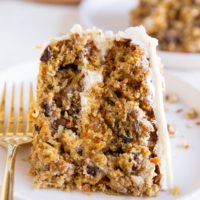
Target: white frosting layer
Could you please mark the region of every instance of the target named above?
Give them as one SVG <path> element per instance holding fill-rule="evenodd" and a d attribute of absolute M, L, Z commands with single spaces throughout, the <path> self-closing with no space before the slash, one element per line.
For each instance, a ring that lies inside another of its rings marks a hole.
<path fill-rule="evenodd" d="M 97 83 L 102 82 L 103 80 L 102 72 L 100 71 L 95 71 L 89 70 L 84 67 L 83 66 L 82 71 L 84 75 L 84 88 L 83 93 L 82 91 L 80 95 L 81 97 L 81 105 L 82 111 L 83 113 L 86 109 L 87 111 L 88 106 L 89 98 L 87 95 L 88 90 Z"/>
<path fill-rule="evenodd" d="M 161 69 L 161 65 L 160 60 L 156 53 L 156 49 L 158 42 L 157 40 L 147 35 L 145 29 L 141 26 L 137 27 L 132 27 L 127 29 L 123 32 L 121 31 L 114 35 L 112 31 L 107 31 L 104 36 L 100 29 L 95 28 L 86 30 L 85 32 L 90 33 L 97 46 L 101 49 L 103 57 L 107 49 L 110 45 L 110 41 L 114 39 L 119 39 L 124 38 L 131 39 L 134 44 L 138 44 L 140 47 L 144 49 L 146 55 L 150 60 L 151 74 L 148 78 L 149 88 L 153 97 L 153 105 L 157 124 L 158 128 L 158 146 L 157 153 L 161 160 L 161 164 L 160 164 L 162 176 L 161 185 L 162 189 L 166 190 L 172 187 L 171 156 L 169 138 L 165 116 L 164 106 L 163 101 L 163 78 L 160 71 Z M 84 90 L 81 94 L 81 98 L 82 112 L 87 108 L 89 100 L 87 96 L 87 91 L 95 84 L 103 81 L 102 72 L 100 71 L 93 71 L 86 69 L 87 60 L 82 68 L 82 69 L 85 76 L 84 81 Z M 76 32 L 80 34 L 84 33 L 79 25 L 75 25 L 70 32 Z"/>
<path fill-rule="evenodd" d="M 83 62 L 83 66 L 81 66 L 82 73 L 84 74 L 84 88 L 83 92 L 80 93 L 81 101 L 81 112 L 84 113 L 89 107 L 89 102 L 90 100 L 87 94 L 90 88 L 94 85 L 99 82 L 102 82 L 103 80 L 102 71 L 92 70 L 87 69 L 88 61 L 86 57 L 84 57 L 82 58 Z M 87 29 L 86 31 L 83 31 L 82 27 L 78 24 L 77 24 L 73 26 L 70 32 L 72 33 L 76 33 L 81 34 L 79 35 L 85 34 L 86 37 L 89 37 L 94 40 L 98 48 L 101 49 L 100 43 L 101 44 L 102 44 L 103 34 L 100 29 L 95 28 L 95 27 L 91 29 Z"/>
<path fill-rule="evenodd" d="M 86 91 L 90 89 L 92 85 L 93 85 L 99 82 L 102 82 L 103 80 L 102 72 L 100 71 L 94 71 L 83 69 L 83 73 L 85 74 L 84 83 L 85 83 L 84 86 Z"/>

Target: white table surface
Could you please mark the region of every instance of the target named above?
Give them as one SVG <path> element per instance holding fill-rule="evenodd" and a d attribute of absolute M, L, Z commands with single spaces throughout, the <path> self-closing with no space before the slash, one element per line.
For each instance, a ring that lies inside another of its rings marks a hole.
<path fill-rule="evenodd" d="M 35 3 L 35 2 L 27 0 L 0 0 L 0 68 L 6 67 L 30 60 L 38 59 L 41 50 L 35 48 L 36 45 L 46 43 L 52 38 L 59 35 L 67 32 L 74 23 L 79 23 L 78 10 L 78 6 L 71 6 L 44 4 Z"/>
<path fill-rule="evenodd" d="M 5 68 L 24 62 L 31 60 L 38 59 L 41 51 L 35 48 L 36 45 L 43 44 L 47 43 L 50 39 L 63 33 L 66 33 L 74 23 L 81 23 L 81 19 L 79 17 L 78 6 L 60 5 L 39 4 L 28 0 L 0 0 L 0 69 Z M 170 70 L 176 75 L 190 83 L 200 90 L 200 70 L 191 71 L 187 70 L 186 71 L 178 70 Z"/>

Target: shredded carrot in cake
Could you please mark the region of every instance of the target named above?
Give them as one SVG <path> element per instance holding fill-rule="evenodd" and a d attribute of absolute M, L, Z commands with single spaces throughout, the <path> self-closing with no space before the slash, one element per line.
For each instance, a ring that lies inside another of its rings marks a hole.
<path fill-rule="evenodd" d="M 160 158 L 158 157 L 154 157 L 149 160 L 156 165 L 158 165 L 160 162 Z"/>

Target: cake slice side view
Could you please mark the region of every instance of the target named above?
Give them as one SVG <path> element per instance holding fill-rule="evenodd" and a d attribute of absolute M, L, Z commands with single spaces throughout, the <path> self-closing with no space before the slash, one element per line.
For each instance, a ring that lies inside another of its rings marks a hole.
<path fill-rule="evenodd" d="M 144 195 L 151 196 L 157 195 L 160 189 L 170 189 L 172 180 L 170 158 L 169 140 L 164 111 L 162 91 L 163 87 L 163 79 L 161 73 L 161 64 L 156 54 L 157 41 L 147 35 L 143 27 L 132 27 L 122 32 L 114 34 L 110 31 L 104 33 L 96 28 L 84 30 L 76 24 L 67 36 L 52 41 L 46 48 L 41 57 L 40 69 L 38 77 L 37 94 L 37 106 L 32 114 L 34 123 L 34 137 L 31 155 L 31 173 L 34 177 L 34 182 L 40 188 L 53 187 L 64 190 L 79 189 L 86 192 L 100 191 L 108 193 L 117 193 L 138 196 Z"/>

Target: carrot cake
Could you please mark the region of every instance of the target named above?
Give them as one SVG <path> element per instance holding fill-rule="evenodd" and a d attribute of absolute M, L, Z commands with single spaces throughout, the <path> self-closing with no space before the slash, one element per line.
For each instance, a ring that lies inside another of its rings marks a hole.
<path fill-rule="evenodd" d="M 162 50 L 183 52 L 187 52 L 200 53 L 200 1 L 198 0 L 151 0 L 139 0 L 138 6 L 131 11 L 131 23 L 134 25 L 139 25 L 141 24 L 145 26 L 147 33 L 154 37 L 158 38 L 160 42 L 159 47 Z"/>
<path fill-rule="evenodd" d="M 169 139 L 165 117 L 163 102 L 163 80 L 160 61 L 156 54 L 157 40 L 148 36 L 142 26 L 129 28 L 116 34 L 110 31 L 104 32 L 96 28 L 83 30 L 79 25 L 75 25 L 69 34 L 61 38 L 55 39 L 47 46 L 42 54 L 41 58 L 37 89 L 37 104 L 32 114 L 34 125 L 34 136 L 31 154 L 31 173 L 37 186 L 41 188 L 51 187 L 66 190 L 78 189 L 87 192 L 101 191 L 107 193 L 140 196 L 156 196 L 161 189 L 165 190 L 171 187 L 172 180 L 171 175 Z"/>

